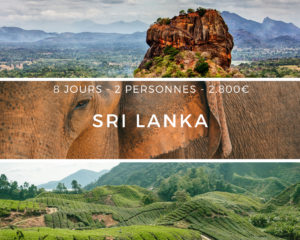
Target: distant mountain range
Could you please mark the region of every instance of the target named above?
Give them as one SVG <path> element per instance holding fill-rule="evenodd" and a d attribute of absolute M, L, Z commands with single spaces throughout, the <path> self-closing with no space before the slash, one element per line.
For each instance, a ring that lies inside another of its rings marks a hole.
<path fill-rule="evenodd" d="M 66 188 L 70 189 L 72 188 L 71 183 L 74 179 L 75 180 L 83 187 L 88 184 L 96 180 L 100 177 L 106 173 L 107 173 L 111 170 L 103 170 L 99 172 L 96 172 L 89 170 L 82 169 L 66 177 L 59 181 L 51 181 L 47 183 L 36 186 L 39 188 L 52 189 L 56 188 L 56 187 L 59 182 L 65 184 Z"/>
<path fill-rule="evenodd" d="M 0 28 L 0 42 L 36 42 L 50 44 L 55 44 L 94 43 L 115 43 L 138 42 L 145 43 L 146 35 L 146 31 L 149 25 L 140 21 L 127 22 L 121 21 L 108 24 L 98 24 L 89 20 L 76 22 L 64 27 L 66 32 L 60 34 L 55 32 L 49 33 L 39 30 L 25 30 L 15 27 L 4 27 Z M 235 45 L 241 48 L 253 47 L 256 48 L 286 47 L 300 47 L 300 28 L 296 27 L 293 23 L 287 23 L 280 21 L 273 20 L 267 17 L 261 23 L 251 20 L 246 19 L 234 13 L 224 11 L 221 14 L 229 28 L 229 32 L 233 35 L 234 39 Z"/>
<path fill-rule="evenodd" d="M 146 31 L 149 27 L 149 24 L 136 20 L 137 21 L 127 22 L 121 21 L 115 22 L 108 24 L 98 24 L 92 21 L 88 20 L 83 20 L 85 21 L 76 22 L 69 25 L 68 32 L 72 32 L 77 33 L 86 32 L 117 33 L 129 34 L 137 32 L 142 32 Z"/>
<path fill-rule="evenodd" d="M 43 31 L 39 30 L 24 30 L 20 28 L 14 27 L 1 27 L 0 30 L 0 42 L 34 42 L 51 37 L 54 37 L 58 35 L 57 33 L 47 33 Z"/>
<path fill-rule="evenodd" d="M 245 47 L 268 48 L 273 46 L 280 47 L 300 47 L 300 28 L 296 27 L 293 23 L 287 23 L 280 21 L 273 20 L 267 17 L 264 19 L 262 23 L 256 22 L 252 20 L 248 20 L 234 13 L 231 13 L 227 11 L 223 11 L 221 14 L 229 28 L 229 32 L 233 35 L 235 45 L 242 48 Z"/>

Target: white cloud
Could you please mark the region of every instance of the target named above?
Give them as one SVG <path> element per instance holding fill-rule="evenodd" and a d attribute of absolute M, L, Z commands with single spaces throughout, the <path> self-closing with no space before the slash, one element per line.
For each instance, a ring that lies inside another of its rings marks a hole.
<path fill-rule="evenodd" d="M 210 8 L 215 8 L 222 12 L 224 10 L 236 13 L 242 17 L 260 22 L 267 16 L 273 19 L 280 20 L 287 22 L 293 22 L 295 25 L 300 26 L 300 20 L 298 16 L 298 11 L 300 7 L 300 0 L 247 0 L 243 1 L 237 0 L 213 0 L 209 1 L 199 0 L 153 0 L 149 1 L 141 0 L 9 0 L 1 1 L 0 14 L 0 27 L 5 25 L 26 26 L 26 29 L 30 29 L 30 24 L 34 21 L 39 24 L 32 24 L 32 26 L 39 26 L 42 30 L 44 21 L 62 21 L 62 23 L 68 23 L 80 20 L 88 19 L 96 22 L 105 24 L 120 20 L 127 21 L 139 20 L 148 23 L 155 21 L 159 17 L 172 17 L 177 14 L 181 9 L 196 8 L 200 6 Z"/>

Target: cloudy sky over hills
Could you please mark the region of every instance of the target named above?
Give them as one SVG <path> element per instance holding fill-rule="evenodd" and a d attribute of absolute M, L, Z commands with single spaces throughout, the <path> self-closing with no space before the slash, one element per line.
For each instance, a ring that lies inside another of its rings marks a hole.
<path fill-rule="evenodd" d="M 152 23 L 159 17 L 172 17 L 182 9 L 186 9 L 190 7 L 195 8 L 202 6 L 208 8 L 215 8 L 221 11 L 228 11 L 236 13 L 245 18 L 261 22 L 267 16 L 273 19 L 288 22 L 293 22 L 296 26 L 300 27 L 300 20 L 298 16 L 300 7 L 300 0 L 213 0 L 209 1 L 195 0 L 153 0 L 149 1 L 143 0 L 0 0 L 0 27 L 5 26 L 16 26 L 23 27 L 27 29 L 42 29 L 46 23 L 55 25 L 61 22 L 65 22 L 69 23 L 86 19 L 95 21 L 97 23 L 105 24 L 121 20 L 126 21 L 130 21 L 139 20 L 148 23 Z"/>

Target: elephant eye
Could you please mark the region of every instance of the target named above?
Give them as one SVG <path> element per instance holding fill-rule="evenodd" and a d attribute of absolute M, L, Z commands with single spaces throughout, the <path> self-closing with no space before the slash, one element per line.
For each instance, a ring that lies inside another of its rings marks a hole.
<path fill-rule="evenodd" d="M 74 110 L 75 110 L 82 107 L 86 106 L 89 102 L 89 100 L 83 100 L 79 102 L 78 102 Z"/>

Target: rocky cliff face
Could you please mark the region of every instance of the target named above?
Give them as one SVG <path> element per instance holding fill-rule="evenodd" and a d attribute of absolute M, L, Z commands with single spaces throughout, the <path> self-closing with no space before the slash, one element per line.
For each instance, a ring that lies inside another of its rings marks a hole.
<path fill-rule="evenodd" d="M 147 67 L 146 63 L 154 57 L 164 55 L 164 49 L 170 45 L 181 51 L 190 51 L 197 52 L 207 59 L 211 60 L 212 62 L 226 70 L 230 67 L 231 61 L 231 51 L 234 45 L 233 38 L 228 32 L 228 28 L 221 15 L 216 10 L 207 10 L 203 16 L 202 16 L 197 12 L 184 15 L 176 16 L 167 24 L 155 24 L 148 29 L 146 42 L 151 47 L 147 52 L 139 68 L 142 69 L 146 69 Z"/>

